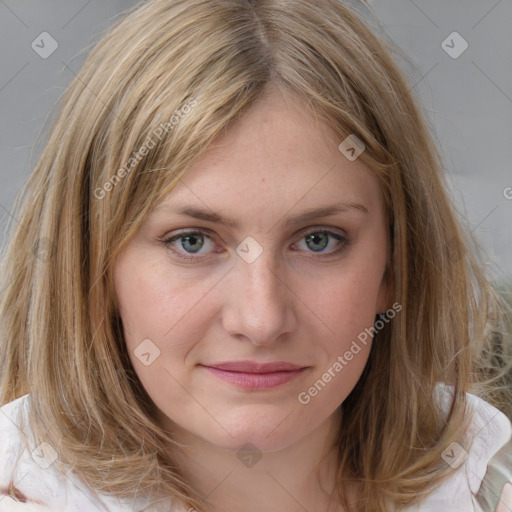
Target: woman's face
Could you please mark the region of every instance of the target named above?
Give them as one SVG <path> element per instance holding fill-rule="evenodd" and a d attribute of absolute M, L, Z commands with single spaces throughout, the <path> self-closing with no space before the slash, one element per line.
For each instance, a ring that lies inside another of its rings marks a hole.
<path fill-rule="evenodd" d="M 115 265 L 114 280 L 129 355 L 140 380 L 159 411 L 159 422 L 170 431 L 192 435 L 219 447 L 238 449 L 250 442 L 263 452 L 287 447 L 335 418 L 335 412 L 354 387 L 367 361 L 371 343 L 362 344 L 357 337 L 374 324 L 375 315 L 388 307 L 383 277 L 386 261 L 387 237 L 383 198 L 376 178 L 360 159 L 350 161 L 338 150 L 339 141 L 299 103 L 272 93 L 237 121 L 199 158 L 124 249 Z"/>

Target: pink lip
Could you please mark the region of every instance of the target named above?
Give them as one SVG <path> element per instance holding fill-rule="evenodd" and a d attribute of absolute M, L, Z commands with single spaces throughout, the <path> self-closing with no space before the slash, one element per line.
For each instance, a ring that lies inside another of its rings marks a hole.
<path fill-rule="evenodd" d="M 269 389 L 287 383 L 299 376 L 308 367 L 303 367 L 295 364 L 284 362 L 262 363 L 257 363 L 250 361 L 233 361 L 229 362 L 216 363 L 211 365 L 202 365 L 210 372 L 223 380 L 240 387 L 251 390 L 260 390 Z"/>

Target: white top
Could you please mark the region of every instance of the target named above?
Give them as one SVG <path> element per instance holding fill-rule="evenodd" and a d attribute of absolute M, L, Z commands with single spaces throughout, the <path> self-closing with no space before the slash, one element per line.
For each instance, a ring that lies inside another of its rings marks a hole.
<path fill-rule="evenodd" d="M 143 510 L 150 512 L 186 512 L 185 508 L 177 505 L 171 508 L 161 506 L 144 509 L 145 501 L 131 502 L 121 501 L 111 496 L 94 494 L 85 484 L 69 473 L 65 480 L 57 471 L 54 463 L 58 455 L 49 445 L 36 447 L 30 444 L 31 452 L 25 450 L 19 427 L 21 414 L 28 405 L 28 394 L 0 407 L 0 512 L 139 512 Z M 476 396 L 469 394 L 468 400 L 473 412 L 473 419 L 465 442 L 468 452 L 455 443 L 446 449 L 442 458 L 455 469 L 452 476 L 438 487 L 420 504 L 407 508 L 405 512 L 476 512 L 480 510 L 472 495 L 478 492 L 490 460 L 512 438 L 512 424 L 502 412 Z M 437 400 L 444 411 L 449 403 L 451 387 L 439 385 Z M 507 504 L 503 510 L 512 510 L 512 502 Z"/>

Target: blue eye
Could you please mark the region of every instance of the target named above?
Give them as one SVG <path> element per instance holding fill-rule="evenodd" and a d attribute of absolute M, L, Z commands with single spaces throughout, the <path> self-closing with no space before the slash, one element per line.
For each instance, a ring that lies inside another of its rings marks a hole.
<path fill-rule="evenodd" d="M 208 244 L 213 244 L 209 249 L 214 249 L 215 245 L 211 237 L 203 230 L 199 229 L 197 230 L 184 231 L 162 241 L 164 245 L 170 248 L 178 257 L 188 260 L 200 260 L 201 251 L 205 246 L 208 250 Z M 336 255 L 343 251 L 350 242 L 347 238 L 340 234 L 326 229 L 313 229 L 301 236 L 301 242 L 304 241 L 306 245 L 306 251 L 310 250 L 312 253 L 316 253 L 321 257 L 328 257 Z M 325 251 L 332 239 L 335 240 L 337 245 L 329 251 Z M 295 247 L 300 244 L 294 244 Z"/>
<path fill-rule="evenodd" d="M 306 246 L 314 252 L 324 254 L 322 251 L 329 245 L 329 239 L 335 239 L 338 243 L 335 249 L 327 251 L 326 257 L 335 254 L 337 254 L 347 246 L 349 242 L 347 238 L 337 233 L 323 229 L 314 229 L 303 235 L 303 239 L 305 240 Z"/>
<path fill-rule="evenodd" d="M 202 248 L 205 244 L 205 238 L 212 242 L 211 238 L 207 234 L 202 231 L 188 231 L 174 236 L 164 241 L 165 244 L 175 247 L 175 242 L 180 241 L 179 245 L 181 249 L 178 250 L 178 254 L 183 257 L 190 259 L 190 257 L 183 255 L 183 253 L 180 254 L 182 248 L 185 252 L 185 253 L 190 254 L 197 254 Z"/>

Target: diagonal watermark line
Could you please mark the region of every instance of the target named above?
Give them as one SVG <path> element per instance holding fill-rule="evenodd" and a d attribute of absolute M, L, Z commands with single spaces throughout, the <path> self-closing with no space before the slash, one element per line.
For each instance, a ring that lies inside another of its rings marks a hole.
<path fill-rule="evenodd" d="M 193 306 L 179 318 L 177 322 L 164 334 L 164 338 L 168 335 L 171 330 L 180 322 L 182 321 L 184 317 L 190 313 L 200 301 L 201 301 L 210 293 L 212 289 L 216 287 L 218 284 L 234 267 L 232 267 L 226 272 L 225 272 L 223 276 L 204 294 L 201 298 L 197 300 Z M 164 344 L 166 343 L 165 341 Z"/>
<path fill-rule="evenodd" d="M 500 411 L 499 411 L 495 413 L 493 417 L 488 420 L 472 437 L 473 440 L 477 438 L 482 431 L 489 425 L 490 425 L 493 420 L 500 414 Z"/>
<path fill-rule="evenodd" d="M 3 85 L 0 89 L 0 92 L 13 80 L 18 76 L 18 74 L 22 72 L 29 63 L 27 61 L 8 81 L 8 82 Z"/>
<path fill-rule="evenodd" d="M 334 335 L 336 335 L 336 332 L 331 329 L 316 313 L 307 306 L 293 290 L 280 279 L 278 275 L 274 272 L 272 270 L 269 266 L 268 268 L 284 286 L 302 303 L 323 325 Z"/>
<path fill-rule="evenodd" d="M 108 512 L 108 508 L 104 508 L 104 507 L 103 503 L 101 509 L 91 498 L 88 494 L 89 493 L 84 492 L 80 487 L 76 486 L 76 487 L 89 501 L 91 503 L 96 507 L 96 509 L 100 511 L 101 512 Z"/>
<path fill-rule="evenodd" d="M 0 204 L 0 208 L 1 208 L 6 211 L 7 214 L 20 226 L 27 232 L 27 228 L 7 210 L 4 206 Z M 64 267 L 60 267 L 71 277 L 74 277 L 74 274 L 68 269 Z M 0 291 L 0 296 L 4 291 L 7 287 L 9 285 L 5 285 Z M 17 277 L 15 276 L 11 276 L 11 281 L 10 279 L 9 284 Z M 67 225 L 63 228 L 61 229 L 64 229 L 73 221 L 71 220 L 70 220 Z M 34 258 L 37 259 L 38 257 L 36 253 L 34 253 Z"/>
<path fill-rule="evenodd" d="M 407 93 L 411 92 L 418 84 L 424 80 L 426 76 L 432 72 L 434 68 L 435 68 L 439 65 L 439 61 L 438 61 L 426 72 L 411 86 L 408 88 Z M 390 108 L 388 108 L 382 117 L 386 117 L 389 112 Z"/>
<path fill-rule="evenodd" d="M 409 92 L 413 89 L 433 70 L 439 63 L 440 62 L 436 62 L 435 64 L 416 81 L 408 91 Z"/>
<path fill-rule="evenodd" d="M 496 205 L 479 223 L 469 232 L 473 233 L 490 215 L 499 207 L 499 206 L 500 205 Z"/>
<path fill-rule="evenodd" d="M 286 415 L 267 435 L 266 437 L 268 437 L 283 424 L 286 419 L 297 409 L 295 408 Z"/>
<path fill-rule="evenodd" d="M 409 0 L 409 2 L 415 6 L 436 28 L 440 29 L 439 28 L 439 26 L 417 5 L 413 0 Z"/>
<path fill-rule="evenodd" d="M 72 20 L 76 18 L 81 11 L 87 7 L 92 0 L 89 0 L 83 7 L 76 12 L 76 14 L 71 17 L 61 28 L 62 29 L 64 29 Z"/>
<path fill-rule="evenodd" d="M 11 275 L 10 277 L 3 282 L 1 287 L 0 288 L 0 298 L 1 300 L 3 295 L 9 287 L 13 282 L 14 281 L 16 276 Z M 26 269 L 26 265 L 22 270 L 24 271 Z M 3 276 L 1 277 L 5 277 L 7 276 Z"/>
<path fill-rule="evenodd" d="M 270 472 L 266 471 L 283 490 L 299 505 L 302 509 L 307 511 L 307 509 L 297 500 L 292 495 L 278 480 L 277 478 L 273 476 Z M 328 447 L 327 449 L 318 462 L 313 467 L 309 473 L 310 474 L 317 468 L 321 465 L 324 460 L 325 459 L 332 454 L 332 450 Z M 337 449 L 337 446 L 334 446 L 335 449 Z M 332 491 L 330 495 L 331 497 L 332 495 Z"/>
<path fill-rule="evenodd" d="M 165 366 L 163 368 L 176 382 L 202 409 L 225 431 L 229 436 L 233 438 L 233 435 L 214 417 L 203 404 L 180 383 Z"/>
<path fill-rule="evenodd" d="M 190 186 L 185 183 L 185 180 L 184 182 L 181 176 L 178 181 L 186 187 L 187 187 L 192 194 L 209 210 L 213 213 L 213 212 L 209 206 L 202 200 L 200 196 L 199 196 L 192 190 Z M 157 169 L 160 170 L 162 169 Z"/>
<path fill-rule="evenodd" d="M 27 29 L 29 29 L 29 27 L 14 11 L 2 0 L 0 0 L 1 4 L 5 6 Z"/>
<path fill-rule="evenodd" d="M 503 0 L 498 0 L 496 4 L 483 15 L 471 28 L 471 30 L 473 29 L 490 14 L 490 12 L 494 10 L 494 8 L 498 6 L 502 1 Z"/>
<path fill-rule="evenodd" d="M 487 74 L 472 60 L 473 65 L 493 84 L 512 104 L 512 98 L 509 97 Z"/>
<path fill-rule="evenodd" d="M 88 86 L 79 76 L 79 75 L 72 70 L 67 64 L 62 61 L 60 62 L 83 84 L 85 88 L 91 92 L 97 99 L 99 101 L 116 117 L 120 122 L 122 120 L 113 112 L 111 108 L 109 108 L 105 102 L 90 88 Z"/>
<path fill-rule="evenodd" d="M 29 473 L 30 472 L 26 472 L 19 480 L 18 479 L 15 483 L 11 481 L 12 485 L 13 485 L 15 489 Z M 4 495 L 0 495 L 0 503 L 4 498 L 9 497 L 13 499 L 15 499 L 17 498 L 13 498 L 11 495 L 7 494 L 2 494 Z M 7 490 L 9 489 L 9 484 L 6 485 L 8 485 Z"/>
<path fill-rule="evenodd" d="M 502 412 L 498 410 L 477 432 L 472 434 L 471 438 L 468 442 L 473 440 L 477 438 L 484 429 L 488 427 L 495 418 Z M 435 400 L 434 404 L 443 415 L 443 417 L 446 412 Z M 477 407 L 471 407 L 465 411 L 472 413 L 476 413 Z M 421 385 L 420 388 L 424 393 L 427 398 L 429 398 L 429 395 L 425 391 Z"/>
<path fill-rule="evenodd" d="M 501 510 L 504 510 L 505 506 L 507 511 L 512 511 L 512 508 L 506 503 L 502 500 L 503 490 L 508 483 L 509 486 L 511 482 L 506 480 L 499 496 L 490 486 L 486 486 L 486 492 L 489 492 L 495 499 L 495 503 L 492 505 L 497 507 L 499 505 L 502 507 Z M 481 475 L 477 474 L 473 469 L 468 468 L 479 481 L 481 480 Z M 479 490 L 481 493 L 482 486 Z M 497 508 L 492 510 L 498 511 Z M 485 480 L 485 474 L 484 477 Z"/>
<path fill-rule="evenodd" d="M 2 208 L 9 216 L 9 217 L 13 220 L 19 225 L 23 227 L 19 220 L 14 217 L 10 211 L 5 208 L 2 204 L 0 204 L 0 208 Z M 25 228 L 24 228 L 25 230 L 27 229 Z"/>
<path fill-rule="evenodd" d="M 305 192 L 296 202 L 279 220 L 275 222 L 271 228 L 266 232 L 268 233 L 273 230 L 276 225 L 284 218 L 285 218 L 288 213 L 295 208 L 296 205 L 318 185 L 325 177 L 326 176 L 335 168 L 337 164 L 335 163 L 314 185 L 310 187 L 310 189 Z"/>
<path fill-rule="evenodd" d="M 233 472 L 233 470 L 232 470 L 224 477 L 223 477 L 221 481 L 216 484 L 210 492 L 204 496 L 201 496 L 201 501 L 202 499 L 205 503 L 209 503 L 208 500 L 209 497 L 224 483 Z M 187 510 L 187 512 L 198 512 L 193 509 L 192 508 Z M 167 512 L 173 512 L 169 508 Z"/>
<path fill-rule="evenodd" d="M 206 502 L 208 498 L 208 497 L 212 495 L 217 488 L 219 488 L 227 479 L 233 472 L 233 470 L 231 470 L 213 489 L 203 498 Z"/>
<path fill-rule="evenodd" d="M 0 409 L 0 413 L 2 413 L 4 417 L 8 419 L 16 428 L 24 437 L 28 438 L 28 437 L 25 432 L 21 429 L 19 425 L 14 422 L 5 412 Z"/>
<path fill-rule="evenodd" d="M 483 430 L 488 427 L 495 418 L 499 415 L 501 411 L 498 410 L 492 417 L 472 436 L 472 440 L 476 439 Z M 501 502 L 501 496 L 498 497 L 495 493 L 495 497 L 498 498 L 498 502 Z M 509 439 L 508 443 L 512 442 Z M 476 475 L 478 476 L 479 479 L 480 475 Z M 475 474 L 473 470 L 472 472 Z M 504 502 L 503 505 L 505 505 Z M 508 509 L 511 510 L 512 510 L 512 509 Z"/>
<path fill-rule="evenodd" d="M 295 208 L 298 203 L 303 200 L 305 196 L 309 194 L 333 169 L 337 166 L 336 162 L 322 177 L 303 194 L 287 212 L 285 212 L 283 216 L 273 224 L 273 225 L 267 232 L 267 233 L 271 232 L 278 223 L 284 218 L 285 218 L 288 213 Z M 189 189 L 208 210 L 212 211 L 210 207 L 191 189 L 189 185 L 187 185 L 180 177 L 179 181 Z"/>
<path fill-rule="evenodd" d="M 265 472 L 278 484 L 281 489 L 285 491 L 288 495 L 303 511 L 308 512 L 309 512 L 307 508 L 302 505 L 282 484 L 268 471 Z"/>

